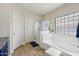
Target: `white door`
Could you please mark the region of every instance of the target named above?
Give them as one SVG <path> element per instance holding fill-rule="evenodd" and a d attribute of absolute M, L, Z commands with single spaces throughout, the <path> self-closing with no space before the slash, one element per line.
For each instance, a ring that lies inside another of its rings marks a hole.
<path fill-rule="evenodd" d="M 34 20 L 33 19 L 29 19 L 25 18 L 26 19 L 25 22 L 25 42 L 30 42 L 34 40 Z"/>
<path fill-rule="evenodd" d="M 23 42 L 24 44 L 24 18 L 20 15 L 16 13 L 13 13 L 13 49 L 15 49 L 21 45 Z"/>
<path fill-rule="evenodd" d="M 34 27 L 35 35 L 35 39 L 38 44 L 40 40 L 40 33 L 39 32 L 40 26 L 39 22 L 35 22 L 34 24 L 35 28 Z"/>

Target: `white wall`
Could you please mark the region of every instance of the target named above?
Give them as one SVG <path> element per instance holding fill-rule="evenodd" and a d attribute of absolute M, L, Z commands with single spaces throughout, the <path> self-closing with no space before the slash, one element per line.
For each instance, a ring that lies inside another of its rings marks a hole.
<path fill-rule="evenodd" d="M 5 37 L 9 36 L 9 31 L 8 28 L 9 30 L 9 25 L 8 14 L 6 13 L 5 15 L 5 12 L 0 12 L 0 37 Z M 7 25 L 6 26 L 6 24 L 7 24 Z"/>
<path fill-rule="evenodd" d="M 10 47 L 10 51 L 12 51 L 12 46 L 13 48 L 12 41 L 12 34 L 11 36 L 12 32 L 12 19 L 11 14 L 12 16 L 11 12 L 16 12 L 23 16 L 25 19 L 25 41 L 28 42 L 33 41 L 34 36 L 34 32 L 32 31 L 34 31 L 34 27 L 32 26 L 34 26 L 34 22 L 36 21 L 40 21 L 42 18 L 43 17 L 34 14 L 30 12 L 23 8 L 24 7 L 19 6 L 19 4 L 0 4 L 0 37 L 5 36 L 10 36 Z M 65 4 L 65 5 L 48 14 L 44 16 L 44 18 L 42 19 L 46 20 L 50 20 L 50 21 L 52 24 L 53 25 L 52 28 L 55 29 L 55 17 L 67 14 L 77 11 L 79 11 L 79 5 L 78 7 L 79 4 Z M 10 35 L 9 34 L 10 32 Z"/>
<path fill-rule="evenodd" d="M 10 37 L 10 54 L 13 50 L 13 39 L 12 41 L 13 37 L 12 35 L 13 29 L 12 25 L 13 26 L 12 22 L 13 24 L 12 19 L 12 12 L 15 12 L 19 14 L 25 18 L 25 41 L 28 42 L 33 41 L 34 36 L 33 33 L 34 35 L 33 29 L 34 31 L 33 25 L 34 27 L 34 22 L 36 21 L 40 21 L 41 19 L 41 17 L 30 12 L 25 9 L 18 4 L 0 4 L 0 37 L 5 36 L 5 37 L 8 36 Z"/>
<path fill-rule="evenodd" d="M 5 37 L 9 36 L 9 25 L 10 27 L 9 22 L 9 8 L 8 10 L 9 6 L 5 4 L 4 6 L 4 4 L 0 4 L 0 37 Z M 7 6 L 7 7 L 6 8 L 6 6 Z"/>
<path fill-rule="evenodd" d="M 31 13 L 26 12 L 25 15 L 25 40 L 26 42 L 30 42 L 34 40 L 35 35 L 34 34 L 34 28 L 35 30 L 34 25 L 37 20 L 38 22 L 43 18 L 37 15 L 35 15 Z"/>
<path fill-rule="evenodd" d="M 45 20 L 49 20 L 52 24 L 53 25 L 52 27 L 55 31 L 55 19 L 56 17 L 68 14 L 79 11 L 79 5 L 78 7 L 79 3 L 70 3 L 68 4 L 69 3 L 65 4 L 62 6 L 51 12 L 43 16 L 44 21 Z"/>
<path fill-rule="evenodd" d="M 35 20 L 36 21 L 42 20 L 41 19 L 41 17 L 37 15 L 33 14 L 32 13 L 27 11 L 27 10 L 20 6 L 16 4 L 12 4 L 10 8 L 11 8 L 11 12 L 16 12 L 23 16 L 25 19 L 25 42 L 24 43 L 33 41 L 34 36 L 33 33 L 34 35 L 33 29 L 35 28 L 33 28 Z M 13 45 L 10 44 L 12 48 Z"/>
<path fill-rule="evenodd" d="M 68 3 L 70 4 L 66 4 L 62 6 L 51 12 L 43 16 L 45 17 L 42 19 L 47 20 L 47 19 L 51 22 L 53 30 L 55 31 L 55 18 L 59 16 L 61 16 L 75 12 L 79 11 L 79 5 L 78 7 L 79 4 L 75 3 Z M 76 37 L 71 36 L 67 36 L 67 34 L 64 39 L 63 37 L 65 36 L 63 35 L 62 39 L 59 40 L 63 40 L 64 42 L 68 42 L 72 44 L 77 45 L 77 41 Z M 62 38 L 58 35 L 62 35 L 63 34 L 57 34 L 58 36 L 58 38 Z"/>
<path fill-rule="evenodd" d="M 33 14 L 22 7 L 16 4 L 12 4 L 10 8 L 11 8 L 11 12 L 17 12 L 18 13 L 25 18 L 25 39 L 24 43 L 25 43 L 33 41 L 34 35 L 33 36 L 34 32 L 33 31 L 34 27 L 32 26 L 34 26 L 34 22 L 37 21 L 41 20 L 41 17 L 37 15 Z M 13 45 L 10 44 L 12 48 Z"/>

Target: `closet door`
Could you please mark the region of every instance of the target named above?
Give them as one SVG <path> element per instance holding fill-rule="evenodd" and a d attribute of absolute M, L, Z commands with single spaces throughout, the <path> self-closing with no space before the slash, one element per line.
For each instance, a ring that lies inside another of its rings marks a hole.
<path fill-rule="evenodd" d="M 39 22 L 35 21 L 34 24 L 34 29 L 35 37 L 34 38 L 37 43 L 40 43 L 40 31 L 39 33 L 40 29 L 39 31 L 40 27 L 40 26 Z"/>
<path fill-rule="evenodd" d="M 34 35 L 35 25 L 34 27 L 35 20 L 30 18 L 25 18 L 25 42 L 28 43 L 26 42 L 30 42 L 34 41 L 35 33 Z"/>
<path fill-rule="evenodd" d="M 20 15 L 16 13 L 13 13 L 13 49 L 15 49 L 21 45 L 23 42 L 24 44 L 24 20 L 23 16 Z"/>

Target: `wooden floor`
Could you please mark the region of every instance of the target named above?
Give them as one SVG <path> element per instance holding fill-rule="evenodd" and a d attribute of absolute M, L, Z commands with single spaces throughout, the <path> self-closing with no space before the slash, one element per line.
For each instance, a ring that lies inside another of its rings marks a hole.
<path fill-rule="evenodd" d="M 12 54 L 12 56 L 46 56 L 48 54 L 45 53 L 45 49 L 44 49 L 39 46 L 34 48 L 28 43 L 23 45 L 22 45 L 16 49 L 14 51 Z"/>

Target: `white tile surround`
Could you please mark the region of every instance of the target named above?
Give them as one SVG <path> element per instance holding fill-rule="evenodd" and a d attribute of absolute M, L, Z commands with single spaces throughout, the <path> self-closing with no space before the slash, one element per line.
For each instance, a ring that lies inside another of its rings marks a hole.
<path fill-rule="evenodd" d="M 52 38 L 50 39 L 45 39 L 44 38 L 43 43 L 50 45 L 50 46 L 58 49 L 61 50 L 61 51 L 69 54 L 75 56 L 79 55 L 79 48 L 77 48 L 78 42 L 77 43 L 77 38 L 73 36 L 64 35 L 62 34 L 58 34 L 52 33 Z"/>
<path fill-rule="evenodd" d="M 79 45 L 78 44 L 78 39 L 75 37 L 77 36 L 65 35 L 57 33 L 55 34 L 56 33 L 52 33 L 52 38 L 50 39 L 60 41 L 70 44 L 71 44 L 75 46 Z"/>

